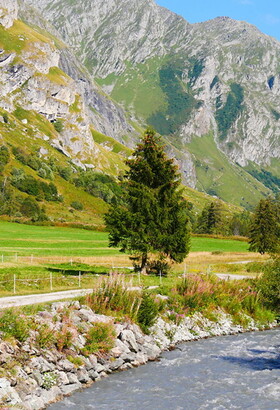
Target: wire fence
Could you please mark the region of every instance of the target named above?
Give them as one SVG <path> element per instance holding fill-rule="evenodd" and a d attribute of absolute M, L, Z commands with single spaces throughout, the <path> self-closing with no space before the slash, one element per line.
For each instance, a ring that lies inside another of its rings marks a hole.
<path fill-rule="evenodd" d="M 4 254 L 0 254 L 0 266 L 9 263 L 21 263 L 29 265 L 52 264 L 66 264 L 73 265 L 81 263 L 88 263 L 93 264 L 96 266 L 101 266 L 115 268 L 115 263 L 113 258 L 101 256 L 70 256 L 72 257 L 67 256 L 53 255 L 47 256 L 41 255 L 39 256 L 31 254 L 32 255 L 20 255 L 19 253 L 9 254 L 10 255 Z M 132 262 L 126 261 L 122 262 L 124 266 L 116 268 L 131 269 L 135 269 L 128 265 Z"/>
<path fill-rule="evenodd" d="M 90 285 L 94 286 L 94 283 L 99 276 L 101 275 L 97 274 L 93 274 L 89 275 L 85 274 L 81 271 L 79 271 L 78 275 L 54 275 L 51 271 L 48 276 L 41 276 L 24 278 L 15 274 L 11 275 L 11 277 L 4 280 L 0 280 L 0 288 L 4 289 L 8 292 L 14 294 L 22 293 L 29 285 L 34 291 L 34 287 L 37 291 L 41 290 L 44 291 L 48 290 L 51 292 L 58 288 L 65 288 L 69 287 L 77 289 L 81 288 L 85 286 L 89 287 Z M 117 273 L 121 275 L 130 280 L 132 286 L 141 285 L 141 277 L 140 273 L 132 273 L 120 274 L 116 267 L 114 271 L 109 272 L 112 273 Z"/>

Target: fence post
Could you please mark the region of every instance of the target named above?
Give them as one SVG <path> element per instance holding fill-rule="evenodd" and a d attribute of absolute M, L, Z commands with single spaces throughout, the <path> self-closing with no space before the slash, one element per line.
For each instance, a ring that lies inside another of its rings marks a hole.
<path fill-rule="evenodd" d="M 33 255 L 31 255 L 30 260 L 31 264 L 33 264 Z"/>
<path fill-rule="evenodd" d="M 16 293 L 16 276 L 14 273 L 14 280 L 13 289 L 14 287 L 13 292 L 15 295 Z"/>
<path fill-rule="evenodd" d="M 160 269 L 160 285 L 162 285 L 162 273 Z"/>
<path fill-rule="evenodd" d="M 72 257 L 70 261 L 71 267 L 73 264 L 73 262 Z"/>
<path fill-rule="evenodd" d="M 2 253 L 2 263 L 4 263 L 4 255 Z"/>
<path fill-rule="evenodd" d="M 79 271 L 79 287 L 81 287 L 81 271 Z"/>
<path fill-rule="evenodd" d="M 52 273 L 50 273 L 50 289 L 52 292 L 53 288 L 52 275 Z"/>

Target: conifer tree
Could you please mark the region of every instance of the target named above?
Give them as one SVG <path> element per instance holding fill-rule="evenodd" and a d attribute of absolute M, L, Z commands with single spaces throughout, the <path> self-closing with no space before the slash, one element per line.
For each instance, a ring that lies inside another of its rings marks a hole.
<path fill-rule="evenodd" d="M 143 139 L 137 146 L 133 154 L 133 158 L 127 161 L 128 170 L 124 176 L 123 184 L 124 194 L 124 205 L 112 207 L 105 216 L 105 222 L 109 232 L 109 246 L 120 247 L 122 252 L 128 252 L 137 257 L 140 262 L 141 272 L 145 272 L 147 267 L 149 254 L 157 254 L 177 262 L 182 262 L 189 251 L 188 211 L 187 202 L 183 199 L 181 190 L 179 189 L 180 177 L 177 169 L 172 160 L 167 158 L 159 139 L 153 130 L 149 129 L 145 132 Z"/>
<path fill-rule="evenodd" d="M 266 199 L 262 199 L 257 206 L 251 223 L 249 237 L 249 251 L 256 251 L 262 254 L 268 252 L 272 253 L 276 252 L 279 248 L 279 230 L 277 214 L 275 205 L 270 198 Z"/>

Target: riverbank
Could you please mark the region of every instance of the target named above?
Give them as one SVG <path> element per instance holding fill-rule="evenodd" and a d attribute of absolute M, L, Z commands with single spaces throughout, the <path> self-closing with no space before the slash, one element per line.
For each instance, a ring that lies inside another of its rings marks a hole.
<path fill-rule="evenodd" d="M 52 304 L 49 309 L 38 312 L 33 316 L 28 335 L 19 327 L 18 331 L 20 342 L 13 339 L 0 340 L 0 362 L 1 366 L 0 383 L 0 406 L 11 406 L 16 409 L 43 409 L 49 404 L 93 383 L 113 372 L 124 370 L 141 365 L 158 358 L 163 351 L 172 348 L 177 343 L 215 336 L 227 335 L 274 327 L 276 323 L 268 323 L 264 326 L 258 326 L 254 320 L 247 318 L 245 326 L 234 324 L 232 317 L 222 311 L 216 312 L 215 317 L 211 320 L 198 313 L 191 316 L 182 317 L 179 324 L 159 318 L 152 327 L 150 335 L 145 335 L 138 326 L 128 321 L 119 321 L 112 317 L 94 313 L 89 307 L 75 302 L 60 302 Z M 101 341 L 106 338 L 106 345 Z M 97 349 L 104 353 L 96 353 Z"/>

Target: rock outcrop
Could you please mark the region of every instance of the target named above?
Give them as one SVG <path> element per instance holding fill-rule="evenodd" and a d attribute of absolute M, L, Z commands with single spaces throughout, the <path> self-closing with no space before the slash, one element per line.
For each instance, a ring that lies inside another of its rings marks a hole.
<path fill-rule="evenodd" d="M 9 28 L 13 26 L 14 20 L 16 20 L 18 16 L 18 7 L 17 0 L 0 0 L 0 24 L 6 28 Z"/>

